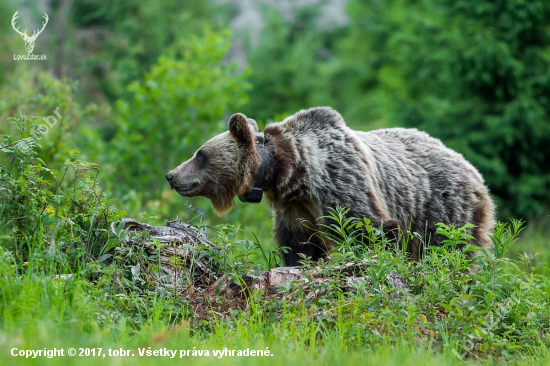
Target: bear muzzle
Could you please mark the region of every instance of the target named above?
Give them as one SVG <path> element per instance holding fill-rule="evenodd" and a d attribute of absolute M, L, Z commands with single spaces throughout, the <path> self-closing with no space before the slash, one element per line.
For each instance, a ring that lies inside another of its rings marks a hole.
<path fill-rule="evenodd" d="M 181 175 L 175 174 L 172 170 L 165 175 L 165 177 L 169 184 L 171 189 L 175 189 L 178 194 L 185 196 L 189 196 L 192 191 L 200 185 L 199 179 L 193 179 L 182 182 Z"/>

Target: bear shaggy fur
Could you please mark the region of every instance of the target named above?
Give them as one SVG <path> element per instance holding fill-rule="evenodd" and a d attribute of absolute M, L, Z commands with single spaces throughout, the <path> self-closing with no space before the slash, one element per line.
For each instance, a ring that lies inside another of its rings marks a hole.
<path fill-rule="evenodd" d="M 409 229 L 420 234 L 423 240 L 412 240 L 407 249 L 413 258 L 419 259 L 423 243 L 429 241 L 431 245 L 438 245 L 442 238 L 435 234 L 439 222 L 461 226 L 471 222 L 476 226 L 468 231 L 477 240 L 472 243 L 485 249 L 491 246 L 490 234 L 494 226 L 494 206 L 480 173 L 461 155 L 444 146 L 441 141 L 415 129 L 393 128 L 364 132 L 354 131 L 347 127 L 341 115 L 327 106 L 300 111 L 281 122 L 268 125 L 263 132 L 265 139 L 265 174 L 261 185 L 274 212 L 274 234 L 278 245 L 290 247 L 290 251 L 283 254 L 286 265 L 295 266 L 300 259 L 297 253 L 302 253 L 316 260 L 335 245 L 312 234 L 311 225 L 304 225 L 303 220 L 315 224 L 317 218 L 326 215 L 329 207 L 343 206 L 349 208 L 349 216 L 370 218 L 376 227 Z M 253 179 L 262 161 L 254 136 L 259 131 L 256 123 L 241 114 L 234 114 L 228 122 L 229 130 L 207 141 L 192 158 L 171 171 L 166 176 L 171 186 L 181 195 L 189 197 L 202 196 L 209 198 L 218 213 L 222 213 L 234 206 L 234 196 L 250 191 L 254 184 Z"/>

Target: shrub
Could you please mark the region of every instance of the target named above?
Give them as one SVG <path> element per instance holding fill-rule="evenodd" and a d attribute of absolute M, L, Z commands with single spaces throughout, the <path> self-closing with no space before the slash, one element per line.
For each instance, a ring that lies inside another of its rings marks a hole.
<path fill-rule="evenodd" d="M 124 215 L 124 211 L 112 207 L 112 200 L 99 185 L 97 180 L 98 166 L 78 159 L 76 150 L 69 150 L 62 173 L 51 170 L 39 156 L 37 152 L 39 145 L 35 137 L 43 120 L 39 117 L 28 117 L 21 113 L 20 117 L 8 119 L 17 126 L 20 134 L 17 138 L 3 134 L 0 146 L 2 157 L 0 161 L 0 236 L 2 246 L 14 252 L 20 261 L 27 261 L 31 255 L 50 254 L 62 268 L 66 266 L 74 270 L 91 258 L 108 240 L 107 228 L 109 222 Z"/>

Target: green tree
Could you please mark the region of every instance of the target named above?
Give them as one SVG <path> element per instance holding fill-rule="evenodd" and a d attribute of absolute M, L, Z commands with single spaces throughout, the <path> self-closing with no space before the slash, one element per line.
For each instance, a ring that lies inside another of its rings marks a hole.
<path fill-rule="evenodd" d="M 285 19 L 279 12 L 272 10 L 263 12 L 267 23 L 263 30 L 260 44 L 255 49 L 249 48 L 249 65 L 253 71 L 250 77 L 252 88 L 250 93 L 250 101 L 244 111 L 253 118 L 264 120 L 285 114 L 289 114 L 308 107 L 330 103 L 326 96 L 324 84 L 324 76 L 327 65 L 334 59 L 332 50 L 341 30 L 338 26 L 329 24 L 325 25 L 319 24 L 321 13 L 316 5 L 296 9 L 292 19 Z"/>

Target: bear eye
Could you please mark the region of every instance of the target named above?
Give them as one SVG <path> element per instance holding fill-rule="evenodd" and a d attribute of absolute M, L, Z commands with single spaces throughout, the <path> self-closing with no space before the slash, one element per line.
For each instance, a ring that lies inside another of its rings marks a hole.
<path fill-rule="evenodd" d="M 197 162 L 199 168 L 203 166 L 206 161 L 206 156 L 201 151 L 197 152 L 197 153 L 195 158 Z"/>

